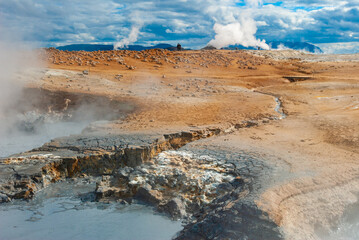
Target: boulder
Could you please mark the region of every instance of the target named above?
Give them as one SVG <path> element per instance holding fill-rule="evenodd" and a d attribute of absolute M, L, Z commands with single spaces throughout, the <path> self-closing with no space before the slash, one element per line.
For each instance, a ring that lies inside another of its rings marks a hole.
<path fill-rule="evenodd" d="M 135 195 L 135 198 L 150 204 L 156 206 L 163 200 L 162 194 L 158 191 L 156 190 L 152 190 L 151 186 L 147 184 L 145 186 L 141 187 L 139 187 Z"/>
<path fill-rule="evenodd" d="M 6 194 L 0 193 L 0 203 L 7 202 L 11 201 L 11 200 Z"/>
<path fill-rule="evenodd" d="M 187 214 L 185 205 L 182 200 L 178 198 L 173 198 L 175 199 L 172 199 L 164 205 L 161 206 L 160 209 L 161 210 L 169 214 L 170 214 L 173 219 L 180 219 L 186 216 Z"/>

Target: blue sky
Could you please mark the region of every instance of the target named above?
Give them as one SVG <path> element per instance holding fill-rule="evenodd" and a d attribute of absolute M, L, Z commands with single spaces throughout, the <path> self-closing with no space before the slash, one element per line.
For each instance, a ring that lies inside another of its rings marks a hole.
<path fill-rule="evenodd" d="M 286 1 L 266 0 L 150 0 L 139 1 L 135 0 L 0 0 L 0 26 L 21 36 L 24 40 L 44 47 L 70 44 L 75 43 L 115 43 L 125 39 L 131 43 L 151 45 L 161 42 L 176 44 L 178 42 L 187 47 L 196 48 L 202 47 L 215 38 L 216 33 L 214 29 L 215 24 L 222 26 L 239 22 L 242 30 L 246 30 L 249 19 L 254 21 L 253 30 L 246 34 L 253 34 L 256 39 L 270 41 L 305 41 L 321 46 L 328 52 L 359 52 L 359 0 L 336 1 L 332 0 L 290 0 Z M 132 37 L 128 38 L 132 30 Z"/>

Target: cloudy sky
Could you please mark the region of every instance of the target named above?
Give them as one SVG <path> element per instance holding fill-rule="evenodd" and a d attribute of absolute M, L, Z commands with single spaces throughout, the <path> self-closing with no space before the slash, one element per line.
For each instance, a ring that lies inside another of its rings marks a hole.
<path fill-rule="evenodd" d="M 303 41 L 318 45 L 328 52 L 348 52 L 359 51 L 359 0 L 289 0 L 285 1 L 267 0 L 147 0 L 140 1 L 136 0 L 0 0 L 0 28 L 15 32 L 25 40 L 43 47 L 64 45 L 75 43 L 113 43 L 128 44 L 133 43 L 150 45 L 161 42 L 176 44 L 178 42 L 187 47 L 196 48 L 202 47 L 212 40 L 212 43 L 231 43 L 229 36 L 250 45 L 254 42 L 259 45 L 264 41 Z"/>

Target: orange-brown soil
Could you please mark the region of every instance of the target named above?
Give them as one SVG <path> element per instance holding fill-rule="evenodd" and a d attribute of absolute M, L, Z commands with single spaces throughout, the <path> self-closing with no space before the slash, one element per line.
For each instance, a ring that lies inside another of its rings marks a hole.
<path fill-rule="evenodd" d="M 241 129 L 230 135 L 214 137 L 204 143 L 230 149 L 254 151 L 263 154 L 264 159 L 275 166 L 281 166 L 282 172 L 273 176 L 273 182 L 264 186 L 258 198 L 257 204 L 269 214 L 276 223 L 281 226 L 288 239 L 318 239 L 317 229 L 332 227 L 348 205 L 357 201 L 356 195 L 359 191 L 359 57 L 355 55 L 350 57 L 320 56 L 300 54 L 300 58 L 292 52 L 285 52 L 276 51 L 267 53 L 244 51 L 193 51 L 173 52 L 162 50 L 151 50 L 139 52 L 123 51 L 93 52 L 63 52 L 50 48 L 43 55 L 48 64 L 49 70 L 40 81 L 29 81 L 28 86 L 55 91 L 61 91 L 105 96 L 109 98 L 131 101 L 135 104 L 135 111 L 127 116 L 124 120 L 107 123 L 107 130 L 140 131 L 220 124 L 237 123 L 243 120 L 265 120 L 257 127 Z M 280 99 L 287 118 L 271 121 L 271 117 L 279 117 L 274 96 Z M 307 77 L 296 81 L 288 81 L 287 76 Z M 84 75 L 82 71 L 88 71 L 88 75 Z"/>
<path fill-rule="evenodd" d="M 273 97 L 253 92 L 255 88 L 274 85 L 281 85 L 290 82 L 282 77 L 288 75 L 297 75 L 306 66 L 295 61 L 285 64 L 260 57 L 255 57 L 243 51 L 196 51 L 174 52 L 159 50 L 152 50 L 140 52 L 120 51 L 98 52 L 62 52 L 55 50 L 47 50 L 47 55 L 50 69 L 73 71 L 90 71 L 84 78 L 75 78 L 52 75 L 44 78 L 40 84 L 42 88 L 56 91 L 60 90 L 65 91 L 103 95 L 113 98 L 128 98 L 137 103 L 139 111 L 130 117 L 128 122 L 133 129 L 161 128 L 167 126 L 205 125 L 232 122 L 239 122 L 240 120 L 255 119 L 276 115 L 274 111 L 275 102 Z"/>

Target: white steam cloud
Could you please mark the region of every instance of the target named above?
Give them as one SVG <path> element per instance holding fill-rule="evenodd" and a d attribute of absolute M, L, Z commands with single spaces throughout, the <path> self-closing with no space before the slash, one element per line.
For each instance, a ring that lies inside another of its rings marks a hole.
<path fill-rule="evenodd" d="M 20 71 L 25 69 L 24 68 L 27 64 L 24 57 L 23 53 L 20 49 L 21 47 L 9 39 L 9 35 L 4 29 L 0 27 L 0 68 L 0 134 L 0 138 L 4 136 L 4 132 L 12 123 L 12 119 L 9 119 L 9 115 L 13 114 L 10 106 L 17 100 L 22 90 L 21 82 L 16 81 L 15 75 Z"/>
<path fill-rule="evenodd" d="M 260 40 L 255 38 L 254 34 L 256 33 L 257 29 L 255 21 L 252 19 L 244 19 L 238 22 L 232 23 L 225 25 L 223 25 L 216 23 L 213 28 L 216 34 L 215 39 L 211 40 L 208 44 L 218 49 L 224 47 L 231 45 L 239 44 L 245 47 L 259 47 L 263 49 L 269 49 L 268 43 L 266 44 L 265 40 Z"/>
<path fill-rule="evenodd" d="M 238 18 L 233 18 L 226 24 L 221 24 L 216 22 L 213 28 L 215 32 L 215 38 L 210 41 L 208 45 L 212 46 L 218 49 L 221 48 L 226 47 L 230 45 L 234 45 L 239 44 L 245 47 L 259 47 L 267 50 L 271 48 L 266 44 L 265 40 L 256 39 L 255 35 L 257 31 L 257 24 L 251 15 L 249 9 L 244 9 Z M 251 8 L 256 8 L 262 4 L 262 0 L 246 0 L 246 5 Z"/>
<path fill-rule="evenodd" d="M 133 26 L 130 32 L 129 36 L 121 40 L 121 41 L 114 44 L 114 47 L 115 51 L 117 49 L 126 47 L 132 43 L 136 42 L 138 38 L 138 34 L 139 36 L 141 26 Z"/>
<path fill-rule="evenodd" d="M 20 145 L 25 136 L 21 134 L 17 124 L 23 115 L 20 114 L 25 107 L 20 103 L 22 99 L 23 91 L 25 84 L 28 80 L 26 72 L 32 69 L 41 66 L 41 62 L 37 58 L 37 54 L 30 50 L 31 46 L 21 41 L 21 33 L 10 31 L 0 26 L 0 158 L 18 151 L 11 151 L 19 145 Z M 31 143 L 35 140 L 29 136 L 28 141 Z M 25 101 L 30 101 L 34 99 L 25 99 Z"/>
<path fill-rule="evenodd" d="M 0 66 L 1 64 L 0 73 L 0 87 L 1 85 L 0 92 L 0 116 L 4 116 L 4 110 L 8 102 L 14 94 L 19 88 L 16 83 L 11 79 L 13 79 L 13 75 L 16 70 L 16 58 L 17 58 L 12 52 L 12 47 L 2 41 L 0 41 Z"/>

